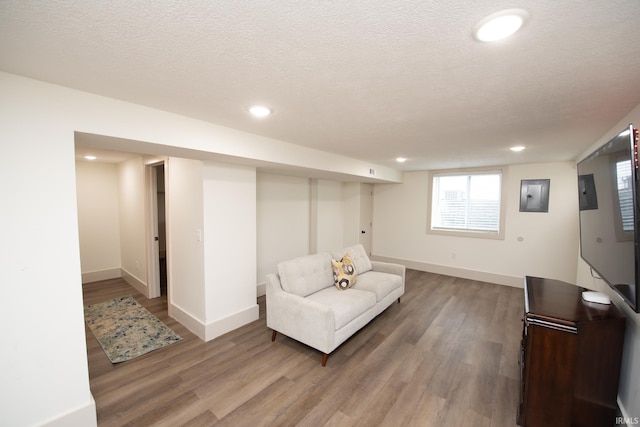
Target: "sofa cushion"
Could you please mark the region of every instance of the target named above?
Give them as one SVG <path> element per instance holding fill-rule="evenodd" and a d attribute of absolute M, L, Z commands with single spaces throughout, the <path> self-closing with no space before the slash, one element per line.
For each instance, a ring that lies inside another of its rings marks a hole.
<path fill-rule="evenodd" d="M 334 283 L 337 289 L 344 290 L 349 288 L 356 283 L 357 274 L 354 263 L 348 253 L 346 253 L 343 258 L 339 261 L 332 260 L 333 273 Z"/>
<path fill-rule="evenodd" d="M 351 246 L 332 252 L 331 255 L 336 260 L 342 259 L 345 253 L 349 253 L 355 265 L 357 274 L 361 274 L 372 270 L 372 264 L 364 248 L 360 243 L 355 245 Z"/>
<path fill-rule="evenodd" d="M 324 305 L 330 308 L 334 314 L 335 322 L 335 330 L 338 330 L 371 308 L 376 305 L 376 296 L 374 293 L 362 290 L 349 289 L 342 291 L 333 286 L 331 286 L 308 296 L 307 298 Z"/>
<path fill-rule="evenodd" d="M 283 290 L 290 293 L 303 297 L 307 296 L 327 287 L 333 287 L 333 272 L 331 262 L 331 255 L 328 253 L 318 253 L 297 258 L 279 263 L 277 268 Z"/>
<path fill-rule="evenodd" d="M 370 271 L 365 274 L 359 275 L 358 280 L 352 289 L 362 290 L 375 293 L 377 301 L 379 302 L 394 290 L 400 288 L 402 285 L 402 277 L 398 275 L 374 271 Z"/>

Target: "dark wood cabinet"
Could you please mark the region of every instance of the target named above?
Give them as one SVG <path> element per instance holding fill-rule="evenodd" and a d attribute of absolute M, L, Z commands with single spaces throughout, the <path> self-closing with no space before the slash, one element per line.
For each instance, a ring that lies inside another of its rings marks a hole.
<path fill-rule="evenodd" d="M 585 289 L 562 281 L 526 276 L 524 289 L 525 303 L 520 358 L 521 377 L 520 400 L 517 418 L 518 425 L 530 427 L 577 426 L 613 426 L 615 421 L 617 395 L 624 337 L 625 317 L 614 305 L 605 305 L 587 302 L 582 299 L 582 293 Z"/>

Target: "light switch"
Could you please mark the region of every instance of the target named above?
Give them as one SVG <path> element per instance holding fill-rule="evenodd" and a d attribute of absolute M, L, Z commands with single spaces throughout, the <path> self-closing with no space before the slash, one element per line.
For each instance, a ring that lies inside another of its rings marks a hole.
<path fill-rule="evenodd" d="M 196 232 L 196 240 L 199 242 L 203 241 L 202 240 L 202 231 L 201 229 L 197 229 Z"/>

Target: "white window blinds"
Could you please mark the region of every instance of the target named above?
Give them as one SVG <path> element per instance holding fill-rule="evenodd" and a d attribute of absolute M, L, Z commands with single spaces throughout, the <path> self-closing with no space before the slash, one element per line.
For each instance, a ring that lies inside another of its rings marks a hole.
<path fill-rule="evenodd" d="M 433 174 L 433 185 L 431 223 L 431 228 L 435 230 L 455 230 L 494 233 L 498 233 L 500 225 L 501 199 L 501 185 L 502 177 L 500 172 L 484 172 L 480 173 L 452 174 Z"/>

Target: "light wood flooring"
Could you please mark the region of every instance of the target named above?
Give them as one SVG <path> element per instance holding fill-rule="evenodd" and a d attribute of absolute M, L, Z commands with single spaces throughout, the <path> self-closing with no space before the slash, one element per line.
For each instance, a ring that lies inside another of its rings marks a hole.
<path fill-rule="evenodd" d="M 267 426 L 507 426 L 515 426 L 519 381 L 518 355 L 523 307 L 523 290 L 407 269 L 406 292 L 400 304 L 395 303 L 330 355 L 326 367 L 321 366 L 321 353 L 280 334 L 271 343 L 271 331 L 266 328 L 264 296 L 258 299 L 260 310 L 259 320 L 206 343 L 168 316 L 165 298 L 147 299 L 120 279 L 83 285 L 85 304 L 98 303 L 123 295 L 131 295 L 181 336 L 182 341 L 127 362 L 112 365 L 87 327 L 86 331 L 91 390 L 96 402 L 99 426 Z"/>

